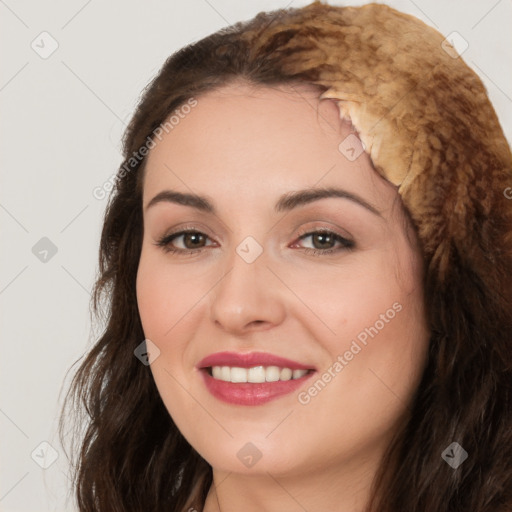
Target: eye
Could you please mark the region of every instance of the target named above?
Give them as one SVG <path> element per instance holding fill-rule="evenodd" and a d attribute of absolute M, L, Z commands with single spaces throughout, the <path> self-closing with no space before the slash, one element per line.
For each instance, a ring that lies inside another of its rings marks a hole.
<path fill-rule="evenodd" d="M 214 244 L 205 244 L 210 238 L 205 234 L 195 229 L 186 229 L 173 233 L 164 236 L 157 241 L 155 245 L 159 246 L 166 252 L 170 253 L 189 254 L 199 253 L 205 248 Z M 298 240 L 302 241 L 310 238 L 313 244 L 313 248 L 302 247 L 305 253 L 316 255 L 323 255 L 335 253 L 345 250 L 349 250 L 355 248 L 355 243 L 335 232 L 330 230 L 318 230 L 310 231 L 301 235 Z M 290 247 L 296 247 L 298 242 L 296 242 Z M 175 247 L 180 244 L 183 247 Z"/>
<path fill-rule="evenodd" d="M 310 238 L 314 248 L 303 247 L 305 253 L 316 255 L 322 255 L 336 253 L 340 251 L 353 249 L 356 246 L 354 242 L 333 231 L 324 229 L 322 230 L 317 230 L 308 232 L 300 236 L 298 240 L 304 240 Z M 339 245 L 335 247 L 337 243 Z"/>
<path fill-rule="evenodd" d="M 157 246 L 162 247 L 165 252 L 188 254 L 199 253 L 207 245 L 203 245 L 209 238 L 207 235 L 197 230 L 188 229 L 166 235 L 159 239 L 156 244 Z M 178 243 L 184 247 L 175 247 L 174 245 L 175 241 L 181 239 L 181 243 Z"/>

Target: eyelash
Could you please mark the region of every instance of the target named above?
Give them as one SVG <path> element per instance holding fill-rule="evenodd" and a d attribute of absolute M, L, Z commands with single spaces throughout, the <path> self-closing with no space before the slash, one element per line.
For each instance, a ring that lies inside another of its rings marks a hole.
<path fill-rule="evenodd" d="M 298 240 L 302 240 L 310 236 L 317 234 L 323 234 L 332 235 L 335 241 L 341 243 L 341 247 L 338 248 L 322 249 L 302 248 L 305 253 L 317 256 L 323 256 L 346 250 L 352 250 L 355 246 L 354 242 L 347 239 L 333 231 L 325 229 L 317 229 L 319 230 L 307 231 L 298 235 Z M 196 234 L 205 236 L 208 238 L 205 234 L 193 228 L 190 228 L 166 235 L 159 239 L 155 244 L 163 249 L 167 253 L 186 255 L 199 254 L 206 248 L 204 247 L 193 249 L 181 249 L 173 248 L 170 244 L 173 240 L 183 235 L 192 234 Z"/>

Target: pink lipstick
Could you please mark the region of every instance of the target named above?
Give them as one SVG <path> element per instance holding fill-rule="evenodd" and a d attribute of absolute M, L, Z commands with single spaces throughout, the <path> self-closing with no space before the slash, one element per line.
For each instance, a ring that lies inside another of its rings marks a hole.
<path fill-rule="evenodd" d="M 284 395 L 291 393 L 304 385 L 305 381 L 309 379 L 316 370 L 312 366 L 285 358 L 266 353 L 256 352 L 249 353 L 219 352 L 206 357 L 198 363 L 197 367 L 201 374 L 207 388 L 213 396 L 225 402 L 240 405 L 260 405 Z"/>

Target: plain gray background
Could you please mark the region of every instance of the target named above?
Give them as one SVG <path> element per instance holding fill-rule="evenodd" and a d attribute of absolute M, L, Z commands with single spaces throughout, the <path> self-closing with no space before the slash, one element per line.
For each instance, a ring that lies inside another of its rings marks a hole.
<path fill-rule="evenodd" d="M 0 511 L 75 511 L 67 475 L 67 463 L 55 433 L 63 392 L 72 375 L 65 372 L 90 347 L 93 339 L 89 314 L 90 293 L 96 272 L 99 237 L 106 200 L 93 197 L 92 190 L 104 183 L 121 164 L 120 143 L 124 127 L 132 113 L 142 90 L 172 52 L 229 24 L 251 18 L 260 11 L 307 5 L 310 1 L 262 0 L 241 2 L 233 0 L 148 1 L 144 2 L 83 0 L 48 2 L 0 0 L 1 71 L 0 76 L 2 180 L 0 202 L 2 242 L 0 288 L 2 339 L 0 417 L 1 440 Z M 508 27 L 512 18 L 511 0 L 442 0 L 389 0 L 386 4 L 418 17 L 445 35 L 458 32 L 469 45 L 462 58 L 482 77 L 508 139 L 512 141 L 512 33 Z M 54 449 L 58 459 L 45 470 L 39 466 L 51 461 Z M 351 1 L 349 5 L 361 5 L 367 2 Z M 59 47 L 48 57 L 53 44 Z"/>

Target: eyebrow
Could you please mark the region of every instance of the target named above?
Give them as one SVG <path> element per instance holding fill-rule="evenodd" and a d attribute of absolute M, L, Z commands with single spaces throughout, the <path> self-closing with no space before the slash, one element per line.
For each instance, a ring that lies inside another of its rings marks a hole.
<path fill-rule="evenodd" d="M 274 210 L 278 213 L 291 210 L 325 198 L 340 198 L 349 200 L 365 208 L 377 216 L 383 217 L 377 208 L 356 194 L 339 188 L 330 187 L 326 188 L 312 188 L 295 191 L 287 193 L 281 196 L 275 205 Z M 216 214 L 215 208 L 212 202 L 206 197 L 191 193 L 184 193 L 171 190 L 163 190 L 151 199 L 146 207 L 146 211 L 158 203 L 167 202 L 178 204 L 191 207 L 207 213 Z"/>

